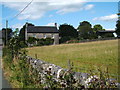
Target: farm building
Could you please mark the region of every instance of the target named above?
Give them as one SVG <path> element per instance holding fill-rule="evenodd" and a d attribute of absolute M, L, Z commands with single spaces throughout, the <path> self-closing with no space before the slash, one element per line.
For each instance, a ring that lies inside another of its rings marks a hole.
<path fill-rule="evenodd" d="M 103 37 L 117 37 L 116 32 L 115 34 L 115 30 L 101 30 L 97 32 L 97 35 Z"/>

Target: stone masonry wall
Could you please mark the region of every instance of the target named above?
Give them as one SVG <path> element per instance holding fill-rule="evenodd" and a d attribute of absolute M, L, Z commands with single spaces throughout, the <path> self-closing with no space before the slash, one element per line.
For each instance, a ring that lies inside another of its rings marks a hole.
<path fill-rule="evenodd" d="M 29 60 L 30 66 L 31 64 L 33 68 L 38 71 L 38 74 L 40 74 L 42 79 L 41 82 L 41 83 L 45 83 L 45 80 L 44 75 L 46 75 L 48 71 L 49 73 L 50 71 L 50 75 L 54 77 L 53 78 L 54 80 L 63 84 L 66 85 L 66 82 L 65 82 L 59 79 L 62 77 L 64 77 L 66 71 L 67 72 L 70 70 L 62 68 L 59 66 L 57 66 L 53 64 L 46 62 L 42 60 L 32 58 L 28 56 L 27 55 L 28 62 Z M 99 78 L 96 76 L 90 76 L 89 74 L 85 73 L 77 72 L 73 72 L 73 79 L 74 79 L 76 83 L 78 83 L 82 85 L 86 88 L 88 88 L 89 83 L 94 80 L 96 80 Z"/>
<path fill-rule="evenodd" d="M 54 45 L 59 44 L 59 33 L 27 33 L 27 40 L 29 37 L 33 37 L 41 39 L 44 38 L 49 38 L 54 39 L 54 44 L 53 42 Z"/>

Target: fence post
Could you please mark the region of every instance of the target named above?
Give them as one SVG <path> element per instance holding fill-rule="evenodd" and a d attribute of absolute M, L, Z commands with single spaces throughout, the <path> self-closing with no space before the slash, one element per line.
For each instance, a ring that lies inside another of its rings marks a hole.
<path fill-rule="evenodd" d="M 35 58 L 37 59 L 37 54 L 35 54 Z"/>

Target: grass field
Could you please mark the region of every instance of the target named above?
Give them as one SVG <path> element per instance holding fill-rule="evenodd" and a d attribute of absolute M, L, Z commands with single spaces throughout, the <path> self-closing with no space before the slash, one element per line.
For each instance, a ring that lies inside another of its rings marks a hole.
<path fill-rule="evenodd" d="M 74 63 L 75 70 L 78 71 L 83 72 L 87 72 L 91 69 L 102 68 L 104 70 L 107 66 L 109 69 L 109 73 L 113 75 L 117 75 L 118 71 L 118 40 L 106 40 L 104 41 L 89 42 L 85 43 L 65 44 L 57 45 L 48 46 L 36 47 L 28 48 L 28 55 L 34 57 L 36 53 L 38 58 L 39 59 L 55 64 L 64 68 L 67 68 L 68 64 L 68 60 L 69 60 Z"/>

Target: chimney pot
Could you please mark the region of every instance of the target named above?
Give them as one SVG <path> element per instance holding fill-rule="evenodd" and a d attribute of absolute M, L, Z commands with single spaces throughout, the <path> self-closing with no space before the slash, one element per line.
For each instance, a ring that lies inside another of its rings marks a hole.
<path fill-rule="evenodd" d="M 55 23 L 55 27 L 57 27 L 57 23 Z"/>

